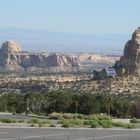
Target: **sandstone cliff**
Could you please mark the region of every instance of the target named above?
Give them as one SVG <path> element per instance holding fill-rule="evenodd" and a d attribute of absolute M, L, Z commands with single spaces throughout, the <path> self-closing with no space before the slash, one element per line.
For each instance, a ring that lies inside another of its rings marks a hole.
<path fill-rule="evenodd" d="M 21 71 L 27 69 L 25 70 L 34 71 L 39 71 L 43 70 L 47 71 L 50 69 L 53 71 L 62 71 L 81 70 L 101 69 L 106 67 L 111 66 L 117 61 L 115 60 L 119 60 L 119 56 L 110 56 L 99 54 L 60 54 L 52 53 L 54 54 L 38 53 L 34 53 L 22 52 L 21 49 L 20 45 L 17 42 L 13 41 L 5 41 L 2 45 L 0 49 L 0 70 L 4 70 Z"/>
<path fill-rule="evenodd" d="M 108 55 L 100 54 L 96 54 L 92 53 L 94 54 L 79 54 L 78 56 L 78 60 L 81 62 L 87 61 L 88 60 L 92 62 L 102 62 L 106 61 L 106 62 L 114 64 L 118 59 L 119 61 L 120 56 L 116 55 Z"/>
<path fill-rule="evenodd" d="M 132 35 L 132 36 L 131 40 L 127 41 L 127 43 L 125 45 L 124 49 L 124 53 L 122 57 L 120 59 L 115 65 L 116 68 L 124 68 L 125 70 L 125 72 L 124 73 L 128 75 L 129 74 L 139 74 L 140 72 L 140 27 L 137 29 L 136 29 Z"/>
<path fill-rule="evenodd" d="M 13 53 L 20 52 L 21 51 L 20 44 L 19 44 L 16 42 L 12 40 L 13 41 L 7 41 L 3 42 L 3 43 L 0 50 L 2 52 L 15 52 Z"/>
<path fill-rule="evenodd" d="M 3 70 L 22 70 L 33 67 L 39 68 L 54 67 L 76 67 L 80 66 L 75 57 L 67 56 L 69 55 L 59 54 L 53 54 L 47 55 L 36 53 L 27 53 L 21 52 L 21 49 L 19 44 L 14 41 L 7 41 L 3 43 L 0 50 L 0 69 Z"/>

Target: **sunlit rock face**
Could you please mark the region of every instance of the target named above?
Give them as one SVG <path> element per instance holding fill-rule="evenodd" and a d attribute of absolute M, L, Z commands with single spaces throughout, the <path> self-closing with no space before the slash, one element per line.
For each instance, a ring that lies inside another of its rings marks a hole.
<path fill-rule="evenodd" d="M 136 29 L 132 35 L 132 39 L 127 41 L 127 43 L 125 45 L 124 49 L 124 53 L 122 57 L 120 59 L 116 64 L 117 67 L 121 67 L 125 68 L 125 73 L 130 74 L 140 74 L 140 27 Z"/>
<path fill-rule="evenodd" d="M 15 41 L 5 41 L 2 45 L 0 49 L 0 69 L 7 70 L 21 70 L 23 69 L 19 64 L 18 66 L 19 59 L 15 53 L 19 53 L 21 50 L 20 45 Z"/>
<path fill-rule="evenodd" d="M 21 51 L 20 44 L 16 43 L 18 42 L 11 40 L 13 41 L 7 41 L 3 42 L 3 43 L 0 50 L 2 52 L 9 52 L 16 53 Z"/>
<path fill-rule="evenodd" d="M 75 57 L 72 57 L 68 55 L 60 54 L 52 54 L 44 55 L 40 53 L 27 53 L 21 52 L 21 49 L 20 44 L 14 41 L 5 41 L 2 45 L 0 49 L 0 70 L 16 70 L 18 71 L 33 67 L 35 68 L 33 69 L 43 68 L 41 69 L 52 67 L 59 67 L 63 69 L 63 68 L 68 67 L 78 67 L 80 66 Z"/>

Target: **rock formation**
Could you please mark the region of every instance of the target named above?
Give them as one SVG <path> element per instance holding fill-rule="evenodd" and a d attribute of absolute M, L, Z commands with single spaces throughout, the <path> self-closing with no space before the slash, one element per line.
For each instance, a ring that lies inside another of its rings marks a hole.
<path fill-rule="evenodd" d="M 57 54 L 53 54 L 47 55 L 36 53 L 25 53 L 21 52 L 20 45 L 14 41 L 7 41 L 3 43 L 0 50 L 0 69 L 7 70 L 23 70 L 26 68 L 34 67 L 38 68 L 42 68 L 53 67 L 62 67 L 60 68 L 67 67 L 78 67 L 79 65 L 75 57 L 67 56 L 69 55 Z"/>
<path fill-rule="evenodd" d="M 140 72 L 140 27 L 137 29 L 136 29 L 132 35 L 132 39 L 128 41 L 127 42 L 125 45 L 124 49 L 124 53 L 123 55 L 117 63 L 116 61 L 115 67 L 119 69 L 120 68 L 124 68 L 125 70 L 125 74 L 139 74 Z"/>
<path fill-rule="evenodd" d="M 106 62 L 114 64 L 116 61 L 120 59 L 120 56 L 116 55 L 110 55 L 98 54 L 92 53 L 94 54 L 90 54 L 86 53 L 88 54 L 79 54 L 78 56 L 78 60 L 81 62 L 89 61 L 94 62 L 98 62 L 96 63 L 101 62 L 105 62 L 106 60 Z"/>
<path fill-rule="evenodd" d="M 15 53 L 21 52 L 20 51 L 20 45 L 14 41 L 7 41 L 3 43 L 0 50 L 0 68 L 4 70 L 22 70 L 23 68 L 19 65 L 18 64 L 18 59 Z"/>
<path fill-rule="evenodd" d="M 9 52 L 16 53 L 21 51 L 20 44 L 19 44 L 16 42 L 12 40 L 13 41 L 5 41 L 2 45 L 0 51 L 3 52 Z"/>

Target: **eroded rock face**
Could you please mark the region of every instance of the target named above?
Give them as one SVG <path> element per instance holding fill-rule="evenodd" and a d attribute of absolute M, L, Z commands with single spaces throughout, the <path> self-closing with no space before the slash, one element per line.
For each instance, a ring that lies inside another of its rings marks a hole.
<path fill-rule="evenodd" d="M 55 54 L 45 55 L 37 53 L 38 54 L 23 53 L 21 52 L 20 45 L 17 43 L 13 41 L 7 41 L 3 43 L 0 50 L 0 69 L 9 70 L 24 70 L 24 69 L 33 67 L 37 69 L 40 68 L 45 69 L 43 68 L 52 67 L 62 67 L 60 68 L 67 67 L 78 67 L 79 65 L 79 64 L 76 59 L 76 58 L 66 55 L 60 54 Z"/>
<path fill-rule="evenodd" d="M 22 70 L 23 68 L 19 65 L 18 64 L 18 57 L 13 53 L 17 53 L 21 51 L 20 46 L 17 42 L 13 41 L 5 41 L 2 45 L 0 49 L 0 68 L 4 70 Z"/>
<path fill-rule="evenodd" d="M 132 39 L 128 41 L 125 45 L 124 49 L 124 53 L 122 57 L 120 59 L 116 64 L 117 67 L 120 68 L 122 67 L 125 68 L 125 74 L 140 74 L 140 27 L 137 29 L 136 29 L 132 35 Z"/>
<path fill-rule="evenodd" d="M 132 36 L 132 40 L 135 40 L 140 46 L 140 27 L 138 27 L 138 29 L 134 31 L 133 35 Z"/>
<path fill-rule="evenodd" d="M 5 41 L 2 45 L 0 51 L 3 52 L 11 52 L 9 53 L 13 52 L 11 53 L 16 53 L 21 51 L 20 45 L 15 41 L 11 40 L 13 41 Z"/>

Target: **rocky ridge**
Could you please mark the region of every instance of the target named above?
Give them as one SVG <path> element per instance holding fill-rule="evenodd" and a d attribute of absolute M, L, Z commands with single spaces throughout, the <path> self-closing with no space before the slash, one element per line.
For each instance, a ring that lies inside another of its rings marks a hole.
<path fill-rule="evenodd" d="M 93 67 L 100 67 L 100 64 L 102 69 L 104 67 L 106 67 L 110 65 L 112 65 L 120 58 L 117 56 L 108 56 L 100 54 L 58 54 L 54 53 L 50 54 L 42 53 L 33 53 L 25 52 L 21 51 L 21 46 L 15 41 L 5 41 L 2 45 L 0 49 L 0 70 L 20 71 L 24 70 L 35 71 L 47 70 L 51 68 L 54 71 L 70 71 L 74 68 L 76 70 L 88 68 L 86 69 L 93 69 Z M 101 65 L 103 64 L 105 64 L 105 65 Z"/>
<path fill-rule="evenodd" d="M 124 53 L 122 57 L 120 59 L 116 64 L 116 67 L 119 68 L 124 68 L 125 70 L 125 74 L 129 75 L 130 74 L 140 74 L 140 27 L 136 29 L 132 35 L 132 38 L 130 40 L 129 39 L 125 45 L 124 49 Z"/>
<path fill-rule="evenodd" d="M 104 61 L 114 64 L 114 61 L 115 63 L 118 59 L 119 61 L 120 56 L 116 55 L 110 55 L 98 54 L 92 53 L 94 54 L 81 54 L 77 55 L 79 61 L 82 62 L 86 61 L 89 60 L 87 61 L 98 62 L 103 62 Z"/>
<path fill-rule="evenodd" d="M 27 53 L 21 52 L 21 50 L 20 46 L 17 42 L 13 41 L 7 41 L 3 43 L 0 50 L 0 69 L 7 70 L 14 70 L 18 71 L 34 67 L 34 69 L 38 68 L 55 67 L 62 67 L 60 68 L 67 67 L 76 67 L 80 66 L 75 57 L 72 57 L 68 55 L 62 54 L 50 54 L 32 53 Z"/>

